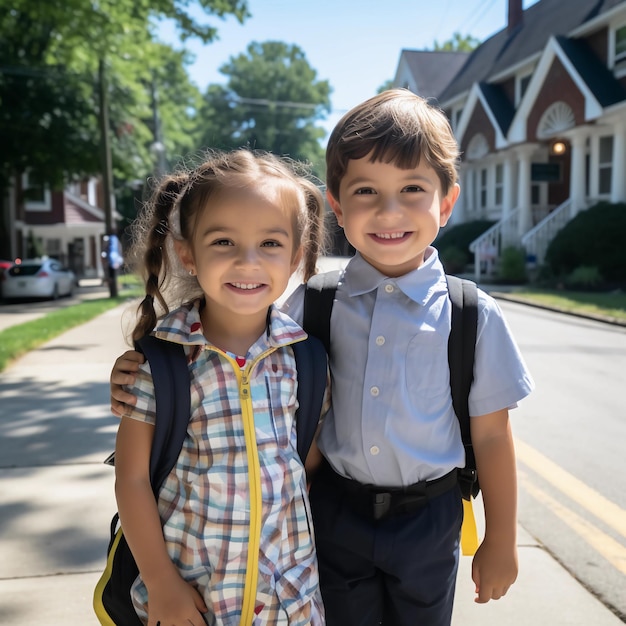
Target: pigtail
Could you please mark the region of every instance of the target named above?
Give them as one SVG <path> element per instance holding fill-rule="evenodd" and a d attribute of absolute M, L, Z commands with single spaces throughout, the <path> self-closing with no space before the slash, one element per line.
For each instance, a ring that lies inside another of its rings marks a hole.
<path fill-rule="evenodd" d="M 168 239 L 171 234 L 172 227 L 170 222 L 173 210 L 185 185 L 188 181 L 188 176 L 184 174 L 167 177 L 155 191 L 151 200 L 146 207 L 145 213 L 135 226 L 136 243 L 142 251 L 141 263 L 146 295 L 138 307 L 139 317 L 132 335 L 133 340 L 137 340 L 154 329 L 157 321 L 157 313 L 155 307 L 155 299 L 165 314 L 170 311 L 163 293 L 163 286 L 166 282 L 170 265 Z"/>
<path fill-rule="evenodd" d="M 319 257 L 323 252 L 325 245 L 325 205 L 323 196 L 320 190 L 312 181 L 302 178 L 301 183 L 304 192 L 306 204 L 306 226 L 302 243 L 303 247 L 302 274 L 305 282 L 317 272 L 316 265 Z"/>

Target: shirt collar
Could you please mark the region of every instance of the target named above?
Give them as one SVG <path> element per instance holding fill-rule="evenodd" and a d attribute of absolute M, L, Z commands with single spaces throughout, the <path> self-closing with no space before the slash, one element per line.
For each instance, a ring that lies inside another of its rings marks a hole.
<path fill-rule="evenodd" d="M 158 323 L 154 333 L 159 339 L 190 345 L 207 345 L 208 343 L 202 332 L 202 327 L 200 315 L 201 298 L 186 304 L 164 316 Z M 266 347 L 278 347 L 290 344 L 306 338 L 306 333 L 288 316 L 272 305 L 269 309 L 267 331 L 255 344 L 262 344 Z"/>
<path fill-rule="evenodd" d="M 394 284 L 408 297 L 417 303 L 423 305 L 436 293 L 446 289 L 445 273 L 436 249 L 430 245 L 426 250 L 424 261 L 420 267 L 402 276 L 395 278 L 386 276 L 372 266 L 357 252 L 347 265 L 340 282 L 345 283 L 347 293 L 350 297 L 357 296 L 376 290 L 383 284 Z"/>

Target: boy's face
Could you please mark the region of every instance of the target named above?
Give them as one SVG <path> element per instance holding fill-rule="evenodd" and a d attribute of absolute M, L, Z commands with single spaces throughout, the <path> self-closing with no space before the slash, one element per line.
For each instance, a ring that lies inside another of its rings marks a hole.
<path fill-rule="evenodd" d="M 423 263 L 425 250 L 435 239 L 441 227 L 447 223 L 459 193 L 459 186 L 455 184 L 446 196 L 442 195 L 441 183 L 435 171 L 423 158 L 415 169 L 401 169 L 392 163 L 372 162 L 367 157 L 349 161 L 346 172 L 340 184 L 338 200 L 328 195 L 329 202 L 348 240 L 372 266 L 387 276 L 394 277 L 403 275 L 417 268 Z"/>

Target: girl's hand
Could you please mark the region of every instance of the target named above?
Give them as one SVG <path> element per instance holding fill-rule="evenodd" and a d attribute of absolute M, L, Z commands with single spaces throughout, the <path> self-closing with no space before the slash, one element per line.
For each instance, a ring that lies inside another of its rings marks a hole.
<path fill-rule="evenodd" d="M 201 595 L 194 587 L 179 576 L 165 577 L 157 583 L 153 583 L 148 590 L 148 626 L 157 626 L 160 621 L 160 626 L 203 626 L 207 623 L 202 616 L 208 609 Z"/>
<path fill-rule="evenodd" d="M 128 350 L 116 360 L 110 376 L 111 406 L 111 412 L 119 417 L 121 417 L 128 413 L 128 408 L 134 406 L 136 402 L 136 397 L 124 390 L 123 385 L 132 385 L 135 383 L 136 375 L 140 365 L 146 360 L 140 352 Z"/>
<path fill-rule="evenodd" d="M 476 603 L 486 603 L 490 600 L 497 600 L 504 596 L 517 577 L 518 567 L 517 550 L 514 542 L 510 545 L 500 545 L 496 542 L 491 542 L 486 538 L 478 549 L 474 557 L 472 565 L 472 578 L 476 586 Z"/>

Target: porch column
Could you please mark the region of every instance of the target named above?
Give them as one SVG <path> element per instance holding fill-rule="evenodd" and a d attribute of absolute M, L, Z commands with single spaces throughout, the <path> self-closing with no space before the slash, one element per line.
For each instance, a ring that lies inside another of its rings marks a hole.
<path fill-rule="evenodd" d="M 570 209 L 570 214 L 572 218 L 580 211 L 584 209 L 586 204 L 585 191 L 586 167 L 586 144 L 587 134 L 579 131 L 572 134 L 570 138 L 571 153 L 570 170 L 570 198 L 571 202 Z"/>
<path fill-rule="evenodd" d="M 514 170 L 516 163 L 514 154 L 508 153 L 503 164 L 503 193 L 502 220 L 506 219 L 515 208 L 515 174 Z"/>
<path fill-rule="evenodd" d="M 615 125 L 615 130 L 613 146 L 612 183 L 611 181 L 611 203 L 626 202 L 626 178 L 623 174 L 626 167 L 626 122 L 620 120 Z"/>
<path fill-rule="evenodd" d="M 535 145 L 526 145 L 518 148 L 517 153 L 519 157 L 518 198 L 517 207 L 519 212 L 518 225 L 518 235 L 520 239 L 527 232 L 532 228 L 531 186 L 531 157 L 535 150 Z"/>

